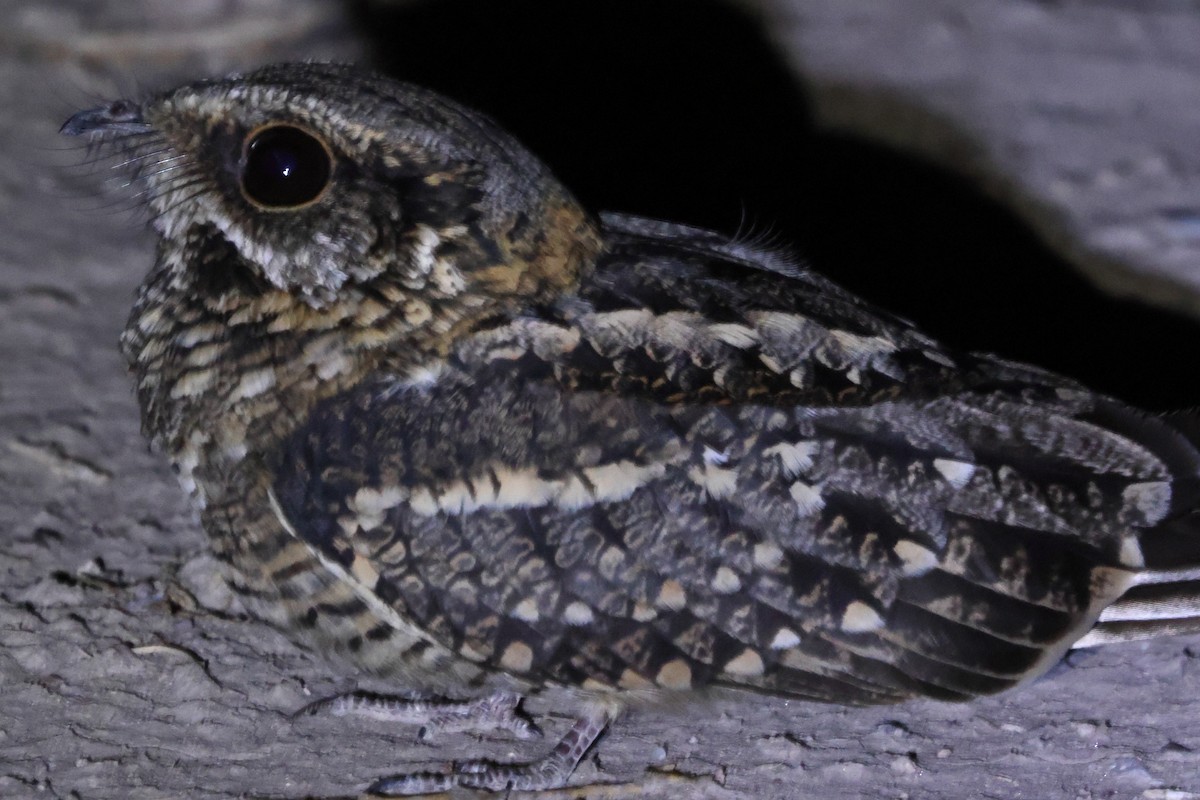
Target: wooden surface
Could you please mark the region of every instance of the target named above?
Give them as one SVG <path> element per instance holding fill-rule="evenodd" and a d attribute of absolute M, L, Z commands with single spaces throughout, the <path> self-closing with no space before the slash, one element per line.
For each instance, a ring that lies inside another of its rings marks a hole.
<path fill-rule="evenodd" d="M 92 96 L 115 90 L 93 76 L 99 71 L 147 76 L 318 53 L 302 34 L 245 38 L 236 15 L 261 23 L 270 3 L 196 4 L 208 21 L 183 53 L 157 47 L 131 54 L 127 44 L 155 39 L 130 20 L 72 30 L 72 4 L 11 0 L 2 6 L 9 28 L 0 37 L 0 384 L 0 798 L 350 798 L 380 774 L 436 767 L 452 758 L 535 756 L 550 744 L 453 735 L 432 746 L 416 743 L 416 731 L 362 720 L 290 717 L 306 703 L 355 682 L 268 627 L 239 616 L 215 581 L 204 539 L 163 461 L 146 451 L 116 341 L 135 287 L 152 261 L 152 239 L 116 199 L 86 196 L 88 181 L 52 166 L 79 160 L 54 133 L 61 120 Z M 612 728 L 577 771 L 575 781 L 617 783 L 615 787 L 558 793 L 556 797 L 873 798 L 1200 798 L 1200 638 L 1081 652 L 1024 691 L 965 705 L 921 703 L 859 711 L 738 695 L 627 717 Z M 1171 207 L 1177 221 L 1197 207 L 1199 100 L 1183 102 L 1200 87 L 1200 48 L 1141 48 L 1137 58 L 1156 60 L 1149 84 L 1121 84 L 1122 42 L 1168 41 L 1200 29 L 1200 10 L 1188 3 L 1146 2 L 1144 16 L 1115 4 L 968 2 L 1000 34 L 1031 19 L 1057 44 L 1054 63 L 1035 63 L 1040 49 L 1012 55 L 1021 36 L 989 36 L 972 22 L 958 52 L 995 48 L 995 71 L 1025 63 L 1025 77 L 1005 77 L 1011 104 L 985 103 L 987 68 L 951 93 L 955 72 L 884 93 L 889 103 L 873 106 L 879 85 L 921 72 L 923 54 L 905 45 L 922 18 L 945 18 L 947 3 L 906 2 L 912 18 L 869 11 L 868 4 L 795 1 L 786 19 L 803 21 L 808 50 L 796 63 L 827 59 L 806 81 L 860 101 L 822 113 L 837 124 L 867 126 L 866 117 L 892 114 L 891 140 L 929 152 L 939 147 L 929 123 L 947 96 L 966 97 L 982 119 L 948 126 L 951 162 L 967 151 L 978 172 L 1002 177 L 1000 195 L 1015 198 L 1071 252 L 1090 253 L 1130 291 L 1144 284 L 1127 276 L 1148 273 L 1147 292 L 1157 297 L 1163 285 L 1200 284 L 1200 271 L 1160 212 Z M 323 47 L 343 57 L 353 53 L 328 5 L 312 4 Z M 1066 78 L 1082 64 L 1111 90 L 1072 95 Z M 1101 248 L 1106 230 L 1127 230 L 1123 242 L 1167 236 L 1170 247 Z M 873 67 L 836 48 L 875 41 Z M 1025 131 L 1022 147 L 978 134 L 997 129 Z M 1046 107 L 1040 74 L 1059 81 L 1057 106 Z M 958 29 L 931 21 L 929 49 Z M 569 720 L 549 716 L 548 740 L 565 730 Z M 1090 31 L 1076 26 L 1081 17 L 1107 20 Z M 1074 176 L 1058 196 L 1053 174 Z M 1035 113 L 1020 125 L 999 118 Z M 783 25 L 779 41 L 802 35 Z M 177 30 L 178 18 L 150 24 Z"/>

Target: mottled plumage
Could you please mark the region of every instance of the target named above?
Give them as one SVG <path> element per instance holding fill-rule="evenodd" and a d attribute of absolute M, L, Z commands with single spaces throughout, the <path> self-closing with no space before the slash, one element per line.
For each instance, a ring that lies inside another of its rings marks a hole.
<path fill-rule="evenodd" d="M 132 162 L 161 235 L 157 265 L 142 286 L 122 343 L 136 380 L 146 432 L 174 462 L 239 590 L 260 613 L 404 688 L 464 699 L 551 691 L 585 719 L 546 762 L 528 768 L 472 765 L 450 776 L 390 779 L 376 788 L 393 793 L 452 784 L 543 787 L 561 784 L 602 727 L 625 705 L 722 684 L 839 703 L 883 703 L 922 695 L 955 701 L 1001 690 L 1040 674 L 1073 644 L 1190 628 L 1193 569 L 1200 561 L 1193 516 L 1200 464 L 1189 418 L 1155 418 L 1050 373 L 985 355 L 956 353 L 786 258 L 700 229 L 585 211 L 532 156 L 486 119 L 428 92 L 343 66 L 282 65 L 77 114 L 64 129 L 110 139 Z"/>

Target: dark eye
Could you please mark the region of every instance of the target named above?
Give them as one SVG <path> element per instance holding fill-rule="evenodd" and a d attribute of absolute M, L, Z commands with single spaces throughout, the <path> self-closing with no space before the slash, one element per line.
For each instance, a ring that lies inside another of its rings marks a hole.
<path fill-rule="evenodd" d="M 246 144 L 241 175 L 241 186 L 246 197 L 257 204 L 270 209 L 285 209 L 299 207 L 316 200 L 329 184 L 332 172 L 332 158 L 327 146 L 307 131 L 288 125 L 272 125 L 251 134 Z"/>

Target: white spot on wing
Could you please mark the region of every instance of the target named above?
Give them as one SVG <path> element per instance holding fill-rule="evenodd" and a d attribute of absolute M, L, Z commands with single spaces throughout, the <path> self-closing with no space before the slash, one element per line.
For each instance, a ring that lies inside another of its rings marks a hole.
<path fill-rule="evenodd" d="M 755 565 L 760 568 L 770 570 L 776 568 L 782 563 L 784 556 L 784 552 L 778 545 L 768 542 L 764 542 L 754 546 L 753 553 L 753 557 Z"/>
<path fill-rule="evenodd" d="M 953 488 L 960 489 L 967 485 L 974 473 L 976 468 L 974 464 L 956 460 L 938 458 L 933 460 L 933 466 Z"/>
<path fill-rule="evenodd" d="M 937 555 L 927 548 L 911 540 L 898 540 L 892 549 L 901 562 L 904 575 L 910 577 L 924 574 L 937 565 Z"/>
<path fill-rule="evenodd" d="M 503 669 L 515 672 L 526 672 L 532 667 L 533 653 L 529 646 L 521 642 L 512 642 L 505 650 L 500 659 L 499 664 Z"/>
<path fill-rule="evenodd" d="M 719 594 L 729 594 L 735 592 L 741 588 L 741 581 L 737 573 L 727 567 L 721 566 L 716 572 L 711 584 L 713 591 Z"/>
<path fill-rule="evenodd" d="M 749 677 L 761 675 L 764 671 L 764 665 L 761 657 L 754 649 L 747 648 L 735 658 L 726 664 L 723 671 L 728 674 Z"/>
<path fill-rule="evenodd" d="M 706 464 L 703 468 L 694 468 L 687 473 L 692 481 L 705 489 L 709 496 L 715 499 L 723 499 L 733 494 L 737 487 L 737 471 L 730 469 L 726 469 Z"/>
<path fill-rule="evenodd" d="M 631 613 L 631 618 L 639 622 L 647 622 L 656 619 L 658 615 L 658 610 L 640 601 L 635 603 Z"/>
<path fill-rule="evenodd" d="M 796 481 L 791 486 L 789 492 L 796 504 L 801 517 L 816 513 L 824 507 L 825 503 L 818 490 L 812 486 L 801 481 Z"/>
<path fill-rule="evenodd" d="M 1144 555 L 1137 539 L 1133 536 L 1127 536 L 1123 539 L 1120 551 L 1119 558 L 1122 564 L 1136 569 L 1140 569 L 1145 567 Z"/>
<path fill-rule="evenodd" d="M 540 616 L 536 602 L 533 598 L 525 598 L 512 610 L 511 615 L 516 618 L 531 623 L 536 622 Z"/>
<path fill-rule="evenodd" d="M 590 624 L 594 618 L 594 614 L 591 608 L 586 604 L 580 601 L 573 601 L 564 609 L 563 616 L 565 622 L 570 625 L 580 626 Z"/>
<path fill-rule="evenodd" d="M 664 665 L 659 671 L 655 679 L 657 683 L 665 688 L 676 689 L 691 689 L 692 673 L 690 667 L 683 659 L 675 659 Z"/>
<path fill-rule="evenodd" d="M 770 644 L 771 649 L 781 650 L 788 649 L 799 644 L 800 640 L 797 634 L 792 630 L 788 628 L 781 628 L 775 635 Z"/>
<path fill-rule="evenodd" d="M 795 477 L 813 466 L 813 459 L 819 448 L 818 442 L 813 441 L 799 441 L 791 443 L 782 442 L 765 449 L 763 452 L 765 456 L 777 456 L 785 474 L 789 477 Z"/>
<path fill-rule="evenodd" d="M 852 633 L 868 632 L 883 627 L 884 621 L 876 611 L 864 602 L 854 601 L 848 605 L 842 617 L 841 626 L 842 630 Z"/>
<path fill-rule="evenodd" d="M 682 585 L 676 579 L 669 579 L 664 581 L 661 587 L 656 601 L 658 605 L 669 609 L 677 611 L 683 608 L 686 604 L 686 593 Z"/>

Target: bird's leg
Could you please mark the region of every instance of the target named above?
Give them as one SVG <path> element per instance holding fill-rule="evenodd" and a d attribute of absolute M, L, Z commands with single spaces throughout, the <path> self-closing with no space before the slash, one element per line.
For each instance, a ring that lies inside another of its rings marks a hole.
<path fill-rule="evenodd" d="M 543 791 L 562 787 L 581 759 L 611 721 L 612 715 L 602 710 L 596 710 L 578 720 L 549 754 L 540 760 L 525 764 L 505 764 L 484 760 L 461 762 L 448 774 L 424 773 L 395 776 L 379 780 L 369 788 L 370 793 L 386 796 L 402 796 L 448 790 L 455 786 L 501 791 Z"/>
<path fill-rule="evenodd" d="M 301 709 L 300 714 L 330 713 L 335 716 L 357 715 L 383 721 L 420 725 L 419 738 L 423 741 L 430 741 L 437 733 L 507 731 L 521 739 L 529 739 L 540 735 L 540 729 L 518 708 L 522 696 L 512 692 L 499 691 L 489 695 L 468 701 L 457 701 L 422 695 L 392 696 L 361 692 L 352 692 L 320 700 Z"/>

